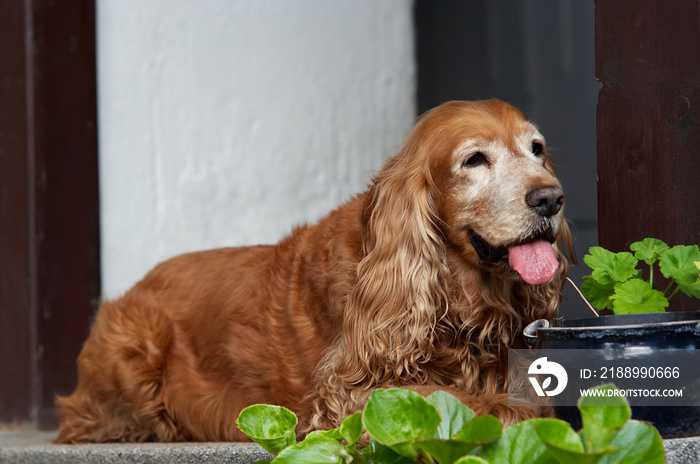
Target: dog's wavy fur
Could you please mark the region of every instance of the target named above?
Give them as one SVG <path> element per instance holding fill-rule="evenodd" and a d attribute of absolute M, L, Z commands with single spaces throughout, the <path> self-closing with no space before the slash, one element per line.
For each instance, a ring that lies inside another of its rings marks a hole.
<path fill-rule="evenodd" d="M 548 154 L 528 154 L 532 136 L 543 144 L 540 134 L 519 110 L 497 100 L 478 102 L 449 102 L 423 115 L 398 154 L 387 161 L 368 189 L 315 224 L 299 227 L 277 245 L 224 249 L 187 254 L 160 264 L 120 299 L 103 302 L 78 361 L 78 385 L 73 395 L 56 399 L 61 421 L 58 443 L 117 441 L 233 441 L 246 439 L 234 422 L 241 409 L 253 403 L 272 403 L 286 406 L 299 415 L 306 430 L 336 426 L 345 416 L 361 409 L 373 388 L 405 385 L 425 395 L 439 388 L 453 393 L 478 413 L 493 413 L 507 423 L 546 412 L 534 407 L 508 407 L 506 392 L 506 349 L 523 347 L 521 329 L 531 320 L 554 317 L 568 266 L 560 248 L 571 248 L 571 237 L 561 212 L 546 220 L 533 215 L 525 200 L 526 192 L 541 185 L 558 186 Z M 505 262 L 485 263 L 470 244 L 469 233 L 474 231 L 495 247 L 506 247 L 542 227 L 541 221 L 556 235 L 555 251 L 560 263 L 555 277 L 545 285 L 527 285 Z M 487 164 L 473 167 L 463 161 L 477 149 L 487 157 Z"/>

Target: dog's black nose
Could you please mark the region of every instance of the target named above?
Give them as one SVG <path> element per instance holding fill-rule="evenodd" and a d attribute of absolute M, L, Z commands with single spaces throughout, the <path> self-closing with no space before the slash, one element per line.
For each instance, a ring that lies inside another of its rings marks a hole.
<path fill-rule="evenodd" d="M 546 217 L 551 217 L 559 212 L 564 202 L 564 193 L 562 189 L 558 187 L 546 186 L 544 187 L 537 187 L 529 191 L 526 196 L 526 203 L 541 216 Z"/>

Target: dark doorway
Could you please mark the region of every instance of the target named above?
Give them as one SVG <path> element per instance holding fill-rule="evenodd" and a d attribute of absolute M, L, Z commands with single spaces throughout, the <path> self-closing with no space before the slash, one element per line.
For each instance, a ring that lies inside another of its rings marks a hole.
<path fill-rule="evenodd" d="M 447 100 L 497 98 L 504 100 L 524 110 L 543 132 L 553 152 L 557 173 L 565 189 L 567 197 L 566 213 L 572 227 L 579 260 L 590 246 L 597 244 L 596 159 L 596 105 L 599 86 L 595 79 L 594 20 L 594 1 L 564 0 L 500 0 L 446 1 L 416 0 L 415 7 L 416 45 L 418 74 L 418 110 L 422 112 Z M 567 299 L 562 305 L 561 312 L 570 318 L 587 316 L 591 313 L 567 284 Z M 570 276 L 577 283 L 589 270 L 583 265 L 571 269 Z"/>

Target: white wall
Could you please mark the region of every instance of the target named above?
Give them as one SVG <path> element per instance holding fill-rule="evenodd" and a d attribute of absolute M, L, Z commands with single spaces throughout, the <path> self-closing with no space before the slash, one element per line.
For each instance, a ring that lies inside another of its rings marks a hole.
<path fill-rule="evenodd" d="M 296 224 L 317 219 L 366 186 L 372 171 L 397 149 L 414 119 L 415 74 L 410 0 L 98 0 L 98 75 L 103 293 L 108 297 L 117 297 L 158 262 L 181 252 L 216 247 L 276 242 Z"/>

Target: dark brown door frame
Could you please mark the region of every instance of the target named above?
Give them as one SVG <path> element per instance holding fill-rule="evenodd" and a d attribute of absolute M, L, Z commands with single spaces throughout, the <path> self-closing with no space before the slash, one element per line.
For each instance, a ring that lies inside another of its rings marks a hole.
<path fill-rule="evenodd" d="M 68 393 L 75 385 L 75 359 L 85 338 L 100 289 L 99 258 L 99 229 L 95 33 L 95 0 L 52 1 L 48 0 L 8 0 L 0 2 L 0 421 L 50 427 L 55 424 L 53 404 L 55 395 Z"/>
<path fill-rule="evenodd" d="M 670 245 L 700 243 L 700 25 L 700 0 L 678 0 L 670 3 L 658 0 L 595 0 L 596 77 L 602 84 L 598 99 L 597 134 L 599 241 L 601 245 L 616 251 L 626 250 L 631 243 L 648 236 L 662 239 Z M 697 300 L 680 295 L 674 298 L 674 310 L 698 310 Z"/>

